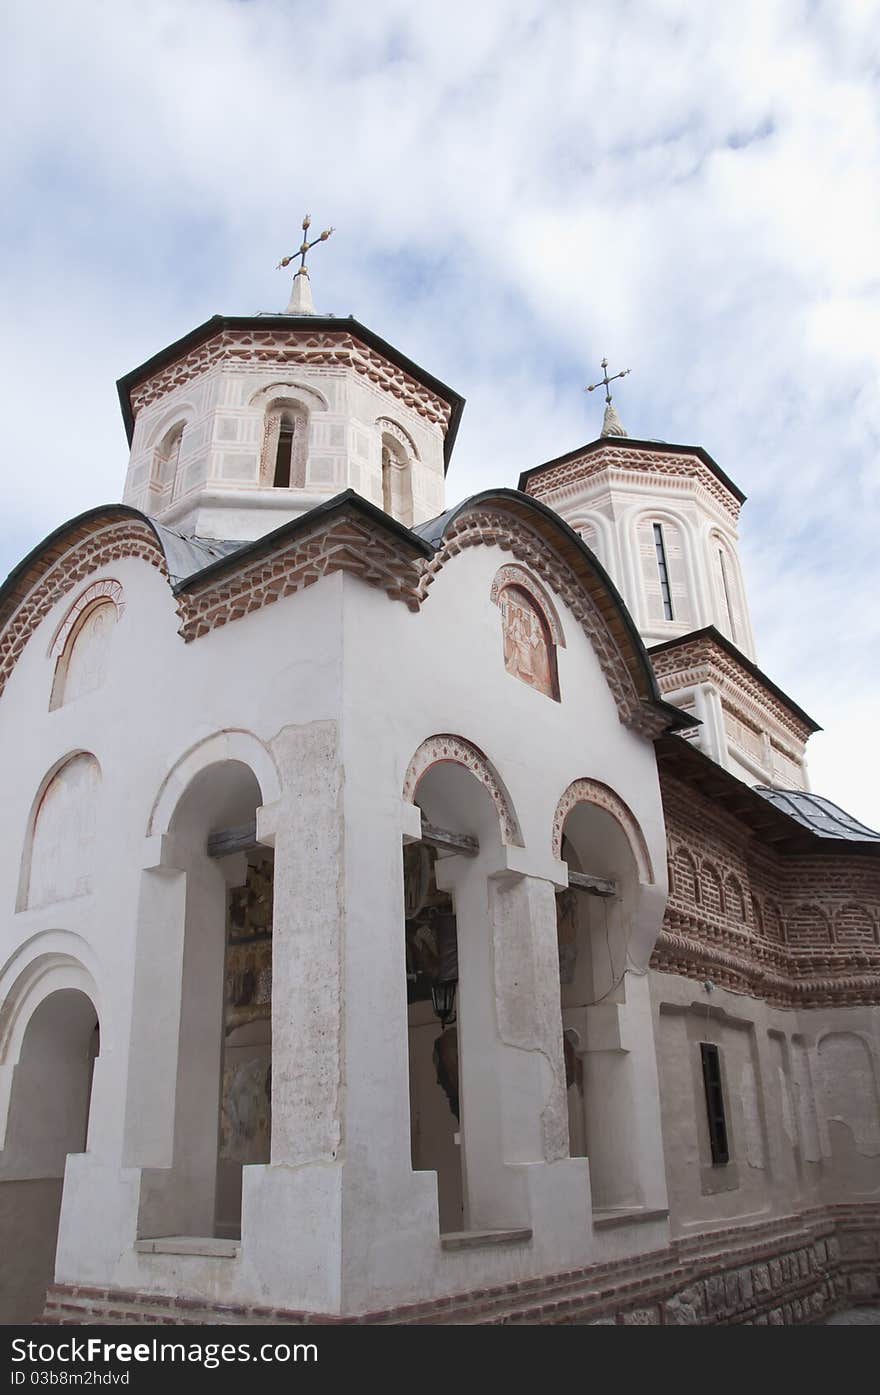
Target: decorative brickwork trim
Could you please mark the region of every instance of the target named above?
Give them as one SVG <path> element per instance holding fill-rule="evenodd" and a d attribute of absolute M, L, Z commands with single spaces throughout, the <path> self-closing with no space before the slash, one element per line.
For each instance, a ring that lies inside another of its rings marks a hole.
<path fill-rule="evenodd" d="M 402 601 L 411 611 L 420 608 L 417 593 L 421 562 L 405 556 L 399 544 L 391 540 L 380 526 L 353 515 L 328 526 L 320 520 L 310 532 L 279 543 L 276 549 L 248 565 L 244 564 L 187 587 L 178 595 L 183 619 L 180 633 L 188 641 L 305 588 L 332 572 L 343 571 L 385 591 L 390 598 Z"/>
<path fill-rule="evenodd" d="M 55 633 L 49 651 L 49 658 L 58 658 L 64 650 L 67 640 L 77 621 L 87 607 L 96 601 L 103 600 L 113 601 L 119 618 L 125 609 L 122 585 L 113 579 L 105 579 L 91 584 L 77 599 L 68 611 Z"/>
<path fill-rule="evenodd" d="M 568 1271 L 530 1277 L 401 1306 L 357 1314 L 337 1315 L 105 1287 L 53 1284 L 47 1294 L 42 1324 L 233 1324 L 482 1325 L 809 1325 L 843 1307 L 880 1301 L 880 1208 L 875 1204 L 820 1207 L 756 1224 L 734 1224 L 672 1241 L 666 1248 Z"/>
<path fill-rule="evenodd" d="M 672 479 L 697 481 L 734 521 L 738 520 L 741 504 L 722 484 L 708 467 L 697 456 L 663 452 L 661 448 L 654 452 L 629 450 L 622 445 L 606 447 L 542 471 L 527 482 L 525 493 L 542 499 L 566 487 L 605 473 L 609 474 L 609 482 L 625 484 L 630 480 L 640 481 L 646 475 L 659 475 Z"/>
<path fill-rule="evenodd" d="M 544 616 L 550 636 L 554 644 L 560 647 L 565 647 L 565 639 L 557 611 L 549 594 L 543 585 L 524 568 L 509 564 L 500 568 L 493 579 L 490 591 L 490 599 L 496 606 L 500 604 L 502 591 L 507 587 L 512 586 L 518 587 L 526 592 Z"/>
<path fill-rule="evenodd" d="M 0 650 L 0 695 L 29 639 L 53 606 L 91 573 L 122 558 L 135 557 L 146 561 L 168 578 L 166 562 L 160 545 L 151 527 L 134 519 L 124 519 L 72 539 L 56 558 L 49 558 L 47 568 L 32 585 L 4 625 Z"/>
<path fill-rule="evenodd" d="M 702 682 L 711 681 L 718 687 L 725 707 L 747 725 L 766 730 L 768 722 L 780 728 L 793 739 L 793 754 L 795 759 L 802 758 L 811 729 L 728 653 L 708 637 L 651 654 L 651 660 L 661 691 L 667 693 L 681 687 L 690 687 Z"/>
<path fill-rule="evenodd" d="M 662 715 L 642 704 L 625 660 L 597 606 L 571 568 L 525 520 L 498 509 L 477 507 L 472 511 L 466 510 L 450 524 L 445 533 L 442 546 L 424 568 L 419 595 L 425 597 L 438 574 L 450 559 L 470 546 L 492 545 L 509 552 L 534 573 L 568 606 L 581 626 L 598 659 L 617 706 L 621 721 L 641 734 L 651 737 L 658 735 L 667 724 Z"/>
<path fill-rule="evenodd" d="M 880 1004 L 880 859 L 858 854 L 779 854 L 761 843 L 758 835 L 719 809 L 710 799 L 661 771 L 661 786 L 672 875 L 664 923 L 650 963 L 654 969 L 697 980 L 709 978 L 720 986 L 760 998 L 778 1007 Z M 727 895 L 711 892 L 724 885 Z"/>
<path fill-rule="evenodd" d="M 607 811 L 623 829 L 632 850 L 638 871 L 639 879 L 643 884 L 653 884 L 655 880 L 652 864 L 646 841 L 637 820 L 627 805 L 616 793 L 603 783 L 583 777 L 571 783 L 561 797 L 554 815 L 552 830 L 552 846 L 554 856 L 560 860 L 562 855 L 562 841 L 565 822 L 572 810 L 579 804 L 583 803 L 595 805 Z"/>
<path fill-rule="evenodd" d="M 502 834 L 502 843 L 522 846 L 522 836 L 511 798 L 503 782 L 492 764 L 482 751 L 464 738 L 450 734 L 439 734 L 426 739 L 419 747 L 409 764 L 403 786 L 403 798 L 410 803 L 414 800 L 419 783 L 431 768 L 440 763 L 451 762 L 463 766 L 483 784 L 492 799 L 498 813 Z"/>
<path fill-rule="evenodd" d="M 447 428 L 451 410 L 450 405 L 401 369 L 348 333 L 315 333 L 276 329 L 263 331 L 222 331 L 133 389 L 131 393 L 131 404 L 134 415 L 175 389 L 191 381 L 221 363 L 289 366 L 294 365 L 346 367 L 365 377 L 432 422 Z"/>

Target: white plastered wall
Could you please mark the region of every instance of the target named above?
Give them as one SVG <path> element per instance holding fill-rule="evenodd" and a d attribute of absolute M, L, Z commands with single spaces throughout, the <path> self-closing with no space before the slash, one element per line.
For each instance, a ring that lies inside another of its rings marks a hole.
<path fill-rule="evenodd" d="M 444 567 L 418 615 L 357 580 L 338 574 L 185 646 L 167 582 L 147 563 L 125 559 L 95 574 L 121 582 L 126 607 L 112 633 L 103 686 L 51 712 L 49 640 L 74 596 L 59 602 L 30 641 L 2 697 L 2 754 L 11 793 L 0 811 L 0 894 L 9 910 L 0 927 L 0 962 L 51 931 L 79 937 L 102 1003 L 102 1050 L 95 1072 L 88 1149 L 68 1159 L 57 1264 L 57 1279 L 330 1311 L 363 1309 L 558 1269 L 663 1242 L 664 1221 L 603 1231 L 592 1226 L 588 1162 L 568 1158 L 554 1100 L 561 1077 L 551 1013 L 519 1022 L 512 985 L 525 968 L 541 1001 L 556 1002 L 555 892 L 566 874 L 551 852 L 551 826 L 557 802 L 572 780 L 586 776 L 608 784 L 629 805 L 646 838 L 657 880 L 645 892 L 624 1001 L 608 1030 L 634 1063 L 636 1124 L 620 1146 L 639 1148 L 641 1205 L 663 1211 L 665 1188 L 645 965 L 665 900 L 665 843 L 656 769 L 650 744 L 622 726 L 592 647 L 557 596 L 567 646 L 559 654 L 560 704 L 510 676 L 503 663 L 500 611 L 490 598 L 491 580 L 510 555 L 490 547 L 470 549 Z M 143 1253 L 133 1248 L 150 1210 L 151 1175 L 171 1164 L 183 947 L 182 899 L 187 867 L 174 843 L 173 813 L 191 778 L 207 764 L 225 759 L 249 763 L 262 789 L 257 837 L 275 848 L 275 890 L 272 1162 L 244 1169 L 241 1248 L 235 1258 Z M 484 865 L 457 894 L 475 933 L 496 936 L 494 955 L 512 945 L 505 988 L 486 984 L 488 1021 L 502 1002 L 514 1025 L 494 1046 L 508 1083 L 493 1154 L 506 1182 L 507 1209 L 481 1221 L 530 1229 L 532 1240 L 502 1247 L 448 1253 L 440 1244 L 434 1176 L 411 1171 L 401 849 L 415 811 L 401 798 L 407 764 L 423 740 L 442 731 L 458 734 L 485 750 L 508 788 L 521 826 L 522 847 L 485 844 Z M 75 749 L 93 752 L 102 770 L 90 894 L 14 914 L 25 825 L 45 771 Z"/>
<path fill-rule="evenodd" d="M 418 523 L 441 513 L 444 506 L 443 432 L 414 409 L 351 369 L 296 365 L 287 371 L 276 365 L 218 364 L 190 382 L 170 391 L 137 414 L 123 500 L 182 532 L 210 538 L 253 540 L 349 487 L 382 507 L 381 439 L 384 422 L 390 421 L 413 447 L 410 453 L 414 520 Z M 260 463 L 266 405 L 277 398 L 295 400 L 310 413 L 305 488 L 278 490 L 260 485 Z M 185 420 L 177 486 L 156 491 L 154 465 L 155 449 L 177 420 Z"/>
<path fill-rule="evenodd" d="M 742 1220 L 789 1215 L 809 1205 L 877 1200 L 880 1195 L 880 1008 L 775 1009 L 749 996 L 669 975 L 651 972 L 651 994 L 654 1006 L 672 1233 L 698 1232 Z M 712 1165 L 699 1047 L 702 1041 L 719 1046 L 730 1159 L 725 1165 Z"/>

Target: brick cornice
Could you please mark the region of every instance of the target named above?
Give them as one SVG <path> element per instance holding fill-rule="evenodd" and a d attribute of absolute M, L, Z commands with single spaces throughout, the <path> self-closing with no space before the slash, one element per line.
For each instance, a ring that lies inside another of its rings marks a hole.
<path fill-rule="evenodd" d="M 666 478 L 672 481 L 693 481 L 700 485 L 734 523 L 739 517 L 742 499 L 718 469 L 710 467 L 697 448 L 673 450 L 658 444 L 620 442 L 613 445 L 602 440 L 580 452 L 524 473 L 519 486 L 530 495 L 540 498 L 578 482 L 607 473 L 609 481 L 620 483 L 649 476 Z"/>
<path fill-rule="evenodd" d="M 391 599 L 403 602 L 411 611 L 420 609 L 418 589 L 424 560 L 408 554 L 381 524 L 352 511 L 329 523 L 324 519 L 316 520 L 312 528 L 297 533 L 295 537 L 280 537 L 275 546 L 248 563 L 227 566 L 200 580 L 199 574 L 178 591 L 182 620 L 180 632 L 187 642 L 315 583 L 322 577 L 342 570 L 384 591 Z"/>
<path fill-rule="evenodd" d="M 135 419 L 143 409 L 221 363 L 258 365 L 349 368 L 377 385 L 445 431 L 450 424 L 451 404 L 412 375 L 341 326 L 337 331 L 313 331 L 280 328 L 254 329 L 221 329 L 205 341 L 188 349 L 129 390 L 129 399 Z"/>
<path fill-rule="evenodd" d="M 721 636 L 708 629 L 652 649 L 648 652 L 662 692 L 704 681 L 714 682 L 746 716 L 761 723 L 771 722 L 794 738 L 801 753 L 810 735 L 820 728 L 743 656 L 730 651 L 724 644 Z"/>
<path fill-rule="evenodd" d="M 86 515 L 52 537 L 14 572 L 4 587 L 0 604 L 0 695 L 31 636 L 54 605 L 94 572 L 120 559 L 132 557 L 146 561 L 168 579 L 168 571 L 164 553 L 155 531 L 149 523 L 129 509 Z"/>

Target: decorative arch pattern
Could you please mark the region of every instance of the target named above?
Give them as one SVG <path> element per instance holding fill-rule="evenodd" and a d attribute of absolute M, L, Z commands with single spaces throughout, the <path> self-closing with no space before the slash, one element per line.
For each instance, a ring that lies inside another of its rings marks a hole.
<path fill-rule="evenodd" d="M 675 852 L 673 860 L 674 889 L 673 893 L 680 900 L 688 904 L 694 905 L 699 904 L 699 883 L 695 861 L 688 849 L 680 845 Z"/>
<path fill-rule="evenodd" d="M 56 630 L 49 647 L 49 657 L 57 659 L 62 653 L 69 637 L 81 615 L 94 601 L 105 600 L 112 601 L 116 608 L 118 618 L 124 612 L 125 606 L 123 588 L 118 581 L 108 578 L 93 583 L 85 589 L 73 603 Z"/>
<path fill-rule="evenodd" d="M 721 877 L 713 863 L 706 861 L 702 861 L 700 869 L 700 875 L 701 903 L 705 911 L 720 916 L 724 914 L 724 901 Z"/>
<path fill-rule="evenodd" d="M 501 594 L 506 587 L 515 586 L 525 591 L 532 599 L 542 612 L 551 638 L 554 644 L 565 648 L 565 638 L 556 608 L 547 590 L 539 580 L 523 567 L 513 564 L 506 564 L 499 569 L 492 581 L 490 592 L 490 598 L 495 605 L 500 604 Z"/>
<path fill-rule="evenodd" d="M 878 942 L 877 926 L 867 906 L 853 903 L 848 903 L 839 907 L 834 914 L 834 939 L 837 944 L 845 946 L 873 945 Z"/>
<path fill-rule="evenodd" d="M 728 917 L 740 924 L 745 925 L 747 921 L 747 911 L 745 898 L 739 881 L 733 874 L 728 874 L 725 880 L 723 890 L 724 894 L 725 910 Z"/>
<path fill-rule="evenodd" d="M 406 430 L 391 418 L 381 416 L 376 419 L 376 425 L 381 435 L 388 435 L 395 439 L 411 459 L 416 460 L 420 459 L 418 451 L 412 438 Z"/>
<path fill-rule="evenodd" d="M 792 908 L 788 918 L 788 940 L 791 945 L 797 947 L 827 946 L 833 943 L 830 922 L 825 913 L 815 904 L 804 903 Z"/>
<path fill-rule="evenodd" d="M 510 795 L 493 765 L 480 749 L 464 738 L 451 734 L 440 734 L 428 738 L 419 746 L 408 767 L 403 786 L 403 799 L 409 802 L 413 801 L 420 781 L 431 768 L 439 763 L 450 762 L 463 766 L 483 784 L 492 799 L 498 813 L 503 843 L 522 846 L 522 835 Z"/>
<path fill-rule="evenodd" d="M 640 882 L 653 885 L 655 877 L 647 844 L 638 822 L 626 803 L 607 785 L 589 778 L 581 778 L 571 783 L 564 792 L 555 811 L 552 829 L 552 847 L 555 858 L 561 859 L 563 830 L 567 817 L 578 804 L 585 803 L 595 805 L 605 810 L 618 822 L 628 839 L 636 864 Z"/>
<path fill-rule="evenodd" d="M 43 1001 L 56 991 L 73 989 L 84 993 L 93 1004 L 105 1041 L 109 1038 L 105 1026 L 103 1005 L 92 954 L 86 942 L 70 931 L 42 931 L 20 946 L 0 969 L 0 1149 L 4 1147 L 14 1068 L 18 1062 L 27 1027 L 34 1013 Z"/>
<path fill-rule="evenodd" d="M 113 562 L 131 556 L 151 563 L 168 581 L 168 569 L 160 543 L 150 525 L 137 519 L 127 518 L 73 537 L 68 548 L 47 554 L 49 561 L 45 571 L 37 575 L 3 626 L 3 654 L 0 660 L 0 695 L 4 688 L 29 639 L 52 608 L 92 573 Z"/>
<path fill-rule="evenodd" d="M 242 729 L 232 729 L 213 734 L 192 746 L 177 760 L 162 781 L 148 821 L 148 836 L 167 832 L 180 799 L 196 775 L 213 765 L 231 761 L 239 762 L 250 769 L 259 785 L 264 806 L 275 802 L 282 796 L 281 780 L 273 757 L 264 743 L 251 733 Z"/>
<path fill-rule="evenodd" d="M 295 401 L 299 398 L 303 399 L 300 404 L 307 410 L 329 410 L 329 404 L 326 397 L 313 385 L 292 378 L 278 380 L 264 386 L 253 393 L 248 402 L 250 408 L 265 409 L 271 401 L 282 398 L 288 400 Z"/>

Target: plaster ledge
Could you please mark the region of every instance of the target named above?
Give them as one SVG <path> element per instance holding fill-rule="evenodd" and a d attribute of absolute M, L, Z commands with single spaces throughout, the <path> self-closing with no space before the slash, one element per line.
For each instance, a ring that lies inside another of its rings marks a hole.
<path fill-rule="evenodd" d="M 595 1229 L 605 1229 L 620 1225 L 627 1225 L 668 1219 L 669 1213 L 668 1208 L 655 1208 L 633 1207 L 631 1208 L 613 1208 L 594 1210 L 593 1215 L 593 1224 Z"/>
<path fill-rule="evenodd" d="M 229 1259 L 238 1258 L 241 1246 L 238 1240 L 213 1237 L 175 1236 L 164 1236 L 137 1240 L 134 1245 L 135 1252 L 143 1254 L 164 1254 Z"/>
<path fill-rule="evenodd" d="M 531 1242 L 533 1234 L 531 1227 L 505 1230 L 478 1230 L 446 1233 L 440 1235 L 440 1242 L 443 1249 L 449 1251 L 490 1247 L 508 1244 Z"/>

